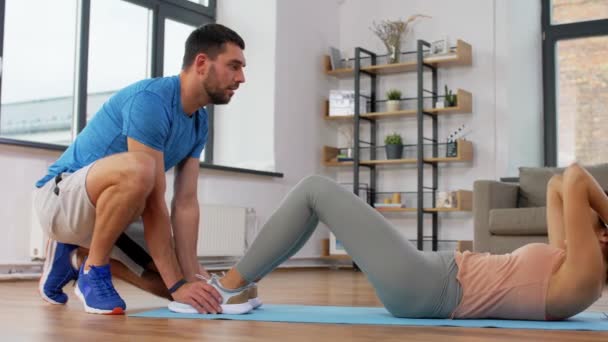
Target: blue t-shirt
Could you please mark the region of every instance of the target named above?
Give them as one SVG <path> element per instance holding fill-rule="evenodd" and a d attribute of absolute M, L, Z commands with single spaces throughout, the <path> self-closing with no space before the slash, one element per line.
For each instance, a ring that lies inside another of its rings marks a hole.
<path fill-rule="evenodd" d="M 147 146 L 164 153 L 165 172 L 188 157 L 199 158 L 206 142 L 208 130 L 207 112 L 202 107 L 190 117 L 183 110 L 180 94 L 180 81 L 178 76 L 162 78 L 148 79 L 131 85 L 119 91 L 103 104 L 101 108 L 57 161 L 49 167 L 47 175 L 36 183 L 36 187 L 41 187 L 48 181 L 61 173 L 67 172 L 72 173 L 100 159 L 110 155 L 127 151 L 127 136 Z"/>

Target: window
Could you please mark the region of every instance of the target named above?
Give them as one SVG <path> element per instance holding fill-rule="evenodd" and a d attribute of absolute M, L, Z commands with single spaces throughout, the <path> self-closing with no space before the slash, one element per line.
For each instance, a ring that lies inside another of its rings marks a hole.
<path fill-rule="evenodd" d="M 199 1 L 179 0 L 64 0 L 57 2 L 33 0 L 0 0 L 0 52 L 3 72 L 0 76 L 0 142 L 47 148 L 58 148 L 69 145 L 74 137 L 95 114 L 104 101 L 118 90 L 132 83 L 145 78 L 162 76 L 165 27 L 166 21 L 169 53 L 166 67 L 175 73 L 181 60 L 183 45 L 184 30 L 215 20 L 216 0 Z M 173 20 L 165 20 L 169 15 Z M 187 22 L 189 26 L 180 23 Z"/>
<path fill-rule="evenodd" d="M 74 112 L 74 59 L 76 48 L 77 0 L 69 0 L 54 2 L 31 0 L 6 0 L 4 12 L 3 65 L 0 104 L 0 137 L 5 138 L 63 145 L 68 145 L 72 139 L 71 128 Z"/>
<path fill-rule="evenodd" d="M 543 72 L 545 135 L 545 164 L 549 166 L 564 166 L 574 161 L 586 164 L 593 164 L 608 162 L 608 151 L 605 147 L 608 142 L 605 132 L 608 131 L 608 118 L 605 113 L 608 102 L 608 62 L 606 58 L 608 48 L 608 0 L 597 0 L 557 1 L 543 0 L 542 22 L 543 30 Z"/>
<path fill-rule="evenodd" d="M 561 24 L 595 20 L 608 18 L 608 0 L 553 0 L 551 4 L 551 24 Z"/>
<path fill-rule="evenodd" d="M 204 24 L 214 22 L 216 14 L 216 0 L 67 0 L 48 2 L 36 0 L 0 0 L 0 56 L 4 73 L 0 75 L 0 143 L 15 144 L 44 148 L 63 149 L 71 143 L 74 137 L 96 113 L 104 102 L 117 91 L 141 79 L 178 74 L 181 69 L 185 40 L 193 29 Z M 208 164 L 213 163 L 213 140 L 214 134 L 213 105 L 207 107 L 210 122 L 207 146 L 201 159 Z"/>
<path fill-rule="evenodd" d="M 608 46 L 608 36 L 601 36 L 558 41 L 556 49 L 557 75 L 557 90 L 558 154 L 558 165 L 563 166 L 567 165 L 574 161 L 590 165 L 604 162 L 608 162 L 608 116 L 606 112 L 608 108 Z"/>
<path fill-rule="evenodd" d="M 170 19 L 165 19 L 164 55 L 163 74 L 166 76 L 179 74 L 182 67 L 182 61 L 185 48 L 185 42 L 190 33 L 197 27 L 195 26 L 189 25 Z"/>
<path fill-rule="evenodd" d="M 120 0 L 93 0 L 91 4 L 88 64 L 87 119 L 91 119 L 104 102 L 115 92 L 130 84 L 151 76 L 152 13 L 150 9 Z"/>

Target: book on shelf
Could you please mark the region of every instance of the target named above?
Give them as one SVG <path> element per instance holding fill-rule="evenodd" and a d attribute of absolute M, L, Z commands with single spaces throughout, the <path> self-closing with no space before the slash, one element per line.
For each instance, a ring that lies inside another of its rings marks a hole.
<path fill-rule="evenodd" d="M 344 68 L 344 64 L 342 59 L 341 52 L 340 50 L 334 47 L 330 47 L 330 54 L 331 68 L 332 70 Z"/>

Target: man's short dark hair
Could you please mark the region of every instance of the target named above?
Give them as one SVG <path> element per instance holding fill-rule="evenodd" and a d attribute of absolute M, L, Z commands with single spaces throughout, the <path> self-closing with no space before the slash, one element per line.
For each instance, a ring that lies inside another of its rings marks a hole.
<path fill-rule="evenodd" d="M 224 51 L 226 43 L 232 43 L 238 46 L 243 50 L 245 49 L 245 44 L 242 38 L 234 31 L 223 25 L 213 23 L 215 24 L 207 24 L 199 27 L 192 32 L 186 40 L 185 49 L 183 60 L 182 69 L 185 69 L 193 63 L 197 54 L 201 53 L 205 53 L 210 59 L 214 60 L 217 56 L 219 54 Z"/>

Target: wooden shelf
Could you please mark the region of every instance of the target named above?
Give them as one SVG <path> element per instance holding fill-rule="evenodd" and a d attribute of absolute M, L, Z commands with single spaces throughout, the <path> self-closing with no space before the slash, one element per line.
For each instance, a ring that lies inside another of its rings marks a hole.
<path fill-rule="evenodd" d="M 333 254 L 335 255 L 324 255 L 320 256 L 320 259 L 335 260 L 351 260 L 352 258 L 351 256 L 347 254 L 343 255 Z"/>
<path fill-rule="evenodd" d="M 465 162 L 472 161 L 473 157 L 473 147 L 472 142 L 464 140 L 458 140 L 457 147 L 457 153 L 456 157 L 450 157 L 424 158 L 424 162 L 433 162 L 437 163 L 444 162 Z M 353 161 L 337 162 L 337 156 L 339 153 L 339 149 L 334 147 L 324 146 L 323 151 L 323 165 L 328 167 L 345 166 L 353 166 Z M 361 160 L 359 165 L 387 165 L 410 164 L 417 164 L 417 158 L 409 158 L 407 159 L 375 160 Z"/>
<path fill-rule="evenodd" d="M 425 208 L 424 211 L 429 212 L 455 212 L 472 211 L 472 191 L 464 190 L 456 190 L 456 199 L 457 207 L 451 208 Z M 376 208 L 377 211 L 385 213 L 398 212 L 416 212 L 418 208 Z"/>
<path fill-rule="evenodd" d="M 457 92 L 458 106 L 442 108 L 429 108 L 423 109 L 425 112 L 437 115 L 443 115 L 463 113 L 472 113 L 472 94 L 469 92 L 458 88 Z M 385 112 L 376 112 L 360 114 L 360 118 L 379 119 L 383 119 L 405 117 L 413 117 L 417 115 L 417 110 L 413 109 L 406 110 Z M 349 115 L 329 116 L 329 101 L 325 100 L 324 119 L 328 121 L 350 121 L 354 119 L 354 114 Z"/>
<path fill-rule="evenodd" d="M 471 45 L 459 39 L 457 40 L 457 44 L 455 52 L 449 54 L 436 56 L 429 56 L 424 59 L 424 63 L 432 65 L 436 67 L 445 67 L 457 65 L 472 65 L 472 49 Z M 362 71 L 378 74 L 390 74 L 415 71 L 417 67 L 417 61 L 408 61 L 402 63 L 388 64 L 369 66 L 361 68 Z M 325 56 L 324 61 L 325 73 L 328 75 L 338 77 L 352 77 L 354 73 L 354 68 L 346 68 L 331 70 L 330 56 Z"/>
<path fill-rule="evenodd" d="M 417 210 L 417 208 L 376 208 L 377 211 L 382 212 L 388 213 L 393 212 L 416 212 Z"/>

